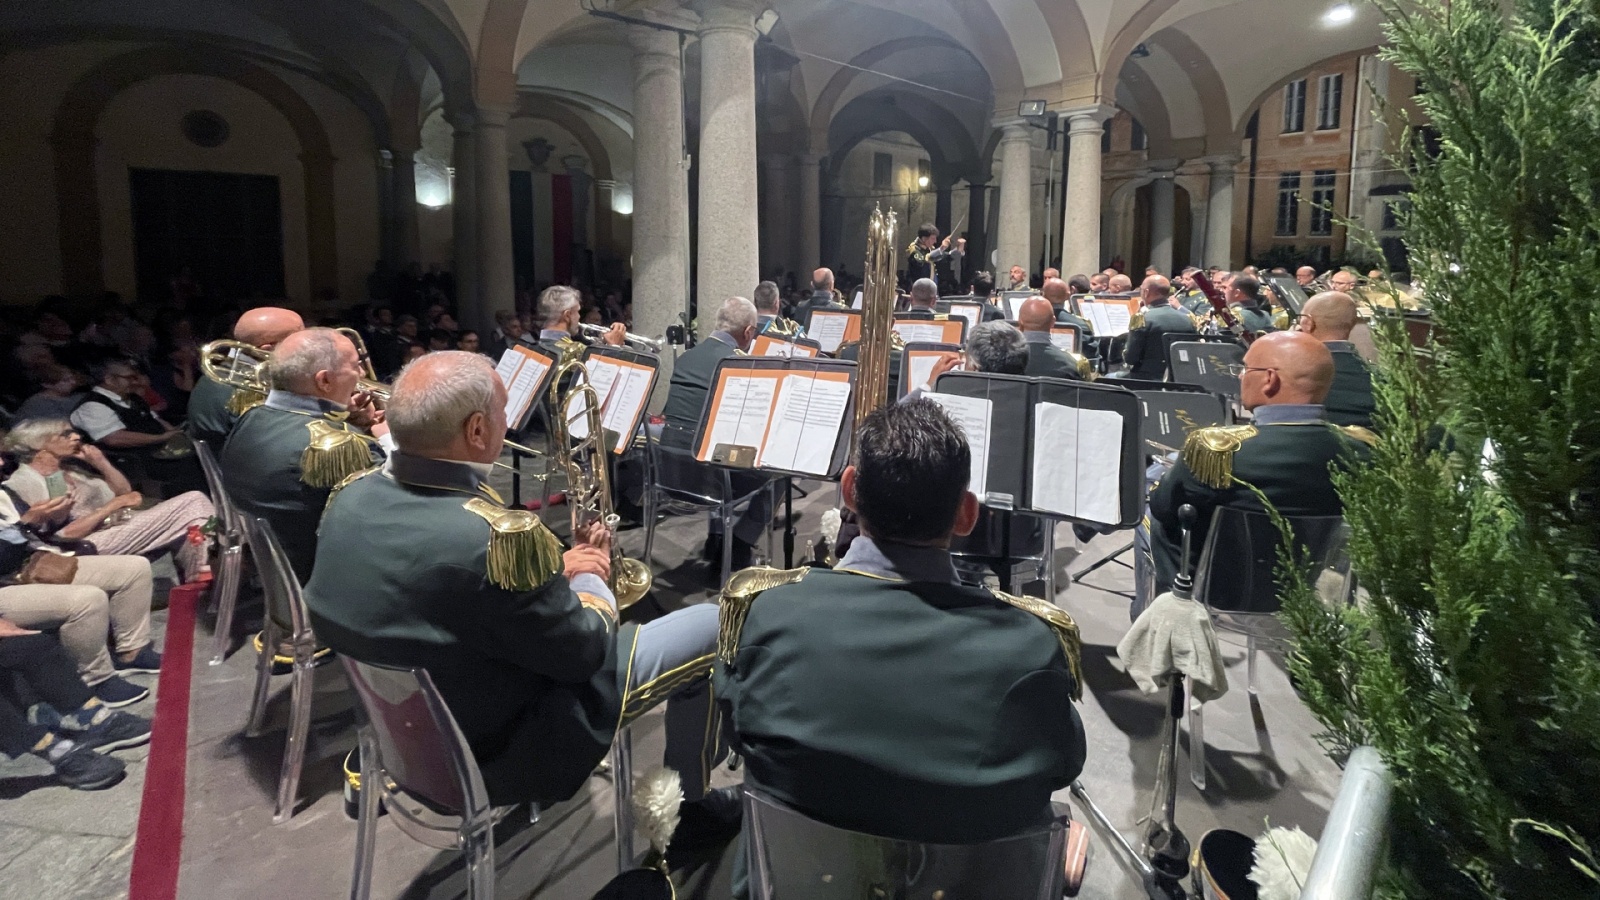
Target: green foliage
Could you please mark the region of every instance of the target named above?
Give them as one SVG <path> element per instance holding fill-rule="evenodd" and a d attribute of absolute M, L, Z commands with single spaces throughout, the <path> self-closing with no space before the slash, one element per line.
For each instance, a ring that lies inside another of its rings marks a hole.
<path fill-rule="evenodd" d="M 1396 777 L 1391 864 L 1380 889 L 1400 897 L 1600 897 L 1589 849 L 1600 843 L 1600 406 L 1587 391 L 1600 379 L 1600 52 L 1598 0 L 1376 0 L 1389 21 L 1387 58 L 1419 80 L 1419 104 L 1443 144 L 1436 158 L 1413 147 L 1413 184 L 1406 234 L 1413 270 L 1446 338 L 1429 360 L 1413 352 L 1397 326 L 1378 329 L 1384 376 L 1377 388 L 1383 441 L 1369 466 L 1341 479 L 1357 569 L 1369 597 L 1356 609 L 1328 609 L 1303 585 L 1285 599 L 1285 620 L 1297 639 L 1291 665 L 1336 757 L 1363 742 L 1378 748 Z M 1479 458 L 1485 438 L 1496 450 L 1491 464 Z"/>

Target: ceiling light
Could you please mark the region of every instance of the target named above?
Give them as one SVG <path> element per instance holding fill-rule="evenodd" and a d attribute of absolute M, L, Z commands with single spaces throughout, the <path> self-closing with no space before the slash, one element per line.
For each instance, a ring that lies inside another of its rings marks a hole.
<path fill-rule="evenodd" d="M 1331 8 L 1323 14 L 1322 19 L 1324 25 L 1333 26 L 1338 26 L 1347 24 L 1355 18 L 1355 8 L 1349 4 L 1340 4 Z"/>

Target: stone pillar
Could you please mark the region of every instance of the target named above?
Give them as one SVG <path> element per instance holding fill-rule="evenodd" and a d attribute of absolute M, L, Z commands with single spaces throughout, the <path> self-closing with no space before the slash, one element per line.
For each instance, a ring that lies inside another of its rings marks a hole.
<path fill-rule="evenodd" d="M 1101 268 L 1101 142 L 1104 122 L 1115 110 L 1104 105 L 1063 111 L 1062 115 L 1068 122 L 1069 156 L 1066 177 L 1062 255 L 1063 273 L 1091 273 Z"/>
<path fill-rule="evenodd" d="M 420 262 L 420 238 L 417 206 L 414 149 L 392 149 L 391 154 L 391 198 L 393 213 L 392 227 L 393 245 L 391 258 L 396 270 L 403 270 L 412 263 Z"/>
<path fill-rule="evenodd" d="M 688 307 L 689 240 L 687 186 L 683 147 L 682 71 L 677 34 L 632 24 L 626 29 L 633 54 L 634 165 L 633 210 L 633 332 L 660 338 Z M 663 353 L 657 401 L 663 400 L 671 369 L 671 353 Z"/>
<path fill-rule="evenodd" d="M 756 162 L 756 97 L 754 71 L 755 5 L 744 0 L 705 0 L 699 5 L 701 60 L 697 280 L 700 319 L 705 322 L 728 296 L 749 296 L 759 280 L 759 227 Z"/>
<path fill-rule="evenodd" d="M 1216 266 L 1226 269 L 1232 267 L 1232 252 L 1234 197 L 1233 199 L 1235 171 L 1240 159 L 1236 156 L 1217 156 L 1207 160 L 1210 167 L 1210 177 L 1208 194 L 1204 264 L 1208 266 Z"/>
<path fill-rule="evenodd" d="M 1000 124 L 1002 136 L 999 146 L 1001 165 L 997 245 L 998 251 L 997 272 L 1005 272 L 1015 264 L 1031 270 L 1032 205 L 1031 201 L 1032 139 L 1029 127 L 1018 119 Z"/>
<path fill-rule="evenodd" d="M 799 227 L 796 271 L 800 273 L 803 280 L 808 279 L 815 268 L 833 265 L 822 260 L 821 237 L 821 190 L 820 167 L 822 158 L 819 154 L 806 153 L 798 157 L 798 190 L 800 202 Z"/>
<path fill-rule="evenodd" d="M 452 223 L 453 269 L 458 314 L 465 318 L 470 310 L 477 310 L 479 302 L 479 269 L 477 239 L 478 228 L 476 199 L 478 190 L 475 178 L 476 162 L 474 124 L 471 116 L 459 115 L 449 120 L 453 128 L 452 167 Z"/>
<path fill-rule="evenodd" d="M 791 266 L 793 239 L 794 214 L 789 207 L 793 194 L 791 183 L 792 158 L 786 154 L 770 154 L 763 158 L 764 177 L 762 187 L 761 275 L 764 279 L 774 268 Z"/>
<path fill-rule="evenodd" d="M 1154 166 L 1154 179 L 1151 184 L 1151 209 L 1150 256 L 1149 265 L 1157 269 L 1160 274 L 1171 277 L 1173 267 L 1175 215 L 1175 167 Z"/>
<path fill-rule="evenodd" d="M 477 157 L 474 175 L 477 183 L 476 199 L 478 227 L 477 234 L 479 298 L 471 313 L 464 305 L 461 311 L 467 327 L 484 331 L 494 326 L 494 311 L 515 309 L 515 283 L 509 188 L 509 167 L 506 128 L 510 110 L 480 106 L 475 123 Z"/>

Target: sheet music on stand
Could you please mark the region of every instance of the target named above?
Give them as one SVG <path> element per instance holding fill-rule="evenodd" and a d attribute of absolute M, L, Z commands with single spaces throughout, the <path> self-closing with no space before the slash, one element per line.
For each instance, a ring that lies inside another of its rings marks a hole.
<path fill-rule="evenodd" d="M 1238 344 L 1214 341 L 1179 341 L 1170 345 L 1169 354 L 1171 377 L 1174 382 L 1197 385 L 1205 389 L 1238 400 L 1241 395 L 1240 378 L 1229 372 L 1228 367 L 1243 361 L 1245 348 Z"/>
<path fill-rule="evenodd" d="M 757 335 L 751 349 L 750 356 L 796 357 L 815 357 L 821 352 L 820 345 L 816 340 L 768 334 Z"/>
<path fill-rule="evenodd" d="M 620 454 L 627 450 L 640 425 L 659 373 L 659 360 L 652 355 L 627 348 L 595 345 L 585 351 L 583 362 L 601 409 L 603 430 L 618 435 L 612 452 Z M 573 396 L 568 399 L 567 411 L 569 432 L 574 439 L 581 440 L 589 435 L 581 397 Z"/>
<path fill-rule="evenodd" d="M 948 303 L 948 315 L 953 319 L 959 317 L 967 322 L 966 333 L 969 333 L 982 322 L 984 300 L 954 300 Z"/>
<path fill-rule="evenodd" d="M 900 364 L 897 397 L 906 396 L 910 391 L 927 384 L 937 361 L 947 353 L 960 353 L 963 345 L 934 342 L 911 342 L 906 344 L 900 356 Z"/>
<path fill-rule="evenodd" d="M 971 489 L 986 506 L 1105 525 L 1126 526 L 1136 524 L 1142 512 L 1143 461 L 1138 398 L 1123 388 L 1052 379 L 951 371 L 940 378 L 931 398 L 945 407 L 967 431 L 975 462 Z"/>
<path fill-rule="evenodd" d="M 850 306 L 850 308 L 854 310 L 861 310 L 863 302 L 863 290 L 857 290 L 854 294 Z"/>
<path fill-rule="evenodd" d="M 858 310 L 832 310 L 821 309 L 812 311 L 806 333 L 810 339 L 816 341 L 822 352 L 830 354 L 836 354 L 840 345 L 860 338 L 862 313 Z"/>
<path fill-rule="evenodd" d="M 1081 316 L 1090 322 L 1097 338 L 1114 337 L 1127 334 L 1132 318 L 1140 301 L 1136 298 L 1102 297 L 1086 297 L 1080 302 Z"/>
<path fill-rule="evenodd" d="M 1022 291 L 1004 291 L 999 295 L 1007 320 L 1014 321 L 1018 319 L 1021 306 L 1026 300 L 1038 295 L 1036 291 L 1028 290 Z"/>
<path fill-rule="evenodd" d="M 507 348 L 496 365 L 496 371 L 507 391 L 506 417 L 509 431 L 518 431 L 526 427 L 528 418 L 548 386 L 556 361 L 555 357 L 534 345 L 519 342 Z"/>
<path fill-rule="evenodd" d="M 1058 349 L 1074 353 L 1081 353 L 1082 338 L 1081 329 L 1075 325 L 1056 324 L 1051 327 L 1050 336 L 1051 343 Z"/>
<path fill-rule="evenodd" d="M 928 319 L 900 316 L 896 316 L 892 323 L 892 330 L 907 343 L 943 343 L 964 344 L 967 332 L 967 324 L 965 319 L 952 316 L 946 319 Z"/>
<path fill-rule="evenodd" d="M 814 478 L 835 479 L 844 470 L 849 450 L 856 363 L 846 360 L 769 357 L 730 357 L 719 362 L 695 440 L 696 459 L 712 464 Z"/>

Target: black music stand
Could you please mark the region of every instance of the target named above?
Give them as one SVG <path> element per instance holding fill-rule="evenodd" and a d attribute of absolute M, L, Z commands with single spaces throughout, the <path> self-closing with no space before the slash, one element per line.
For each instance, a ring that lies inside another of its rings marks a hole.
<path fill-rule="evenodd" d="M 1174 382 L 1198 386 L 1236 401 L 1241 398 L 1240 379 L 1228 371 L 1229 367 L 1243 362 L 1245 351 L 1244 346 L 1233 343 L 1196 341 L 1174 342 L 1170 347 L 1170 376 Z"/>
<path fill-rule="evenodd" d="M 957 352 L 962 351 L 962 345 L 956 344 L 925 342 L 910 342 L 905 345 L 898 359 L 897 384 L 894 399 L 905 396 L 917 387 L 921 387 L 922 383 L 915 383 L 914 374 L 912 370 L 912 360 L 917 354 Z"/>

